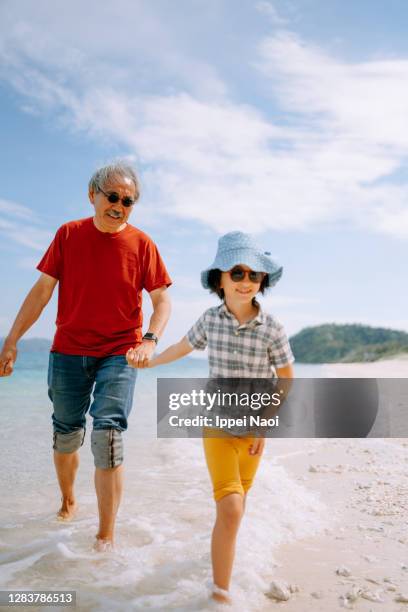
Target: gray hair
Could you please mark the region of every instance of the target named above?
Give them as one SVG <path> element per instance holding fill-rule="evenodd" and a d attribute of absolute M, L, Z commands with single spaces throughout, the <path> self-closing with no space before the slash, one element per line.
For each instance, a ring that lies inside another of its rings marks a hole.
<path fill-rule="evenodd" d="M 138 200 L 140 196 L 140 187 L 138 178 L 134 169 L 128 163 L 121 161 L 117 161 L 97 169 L 92 176 L 89 182 L 89 190 L 91 191 L 98 192 L 104 189 L 106 184 L 118 177 L 128 178 L 134 183 L 135 189 L 135 199 Z"/>

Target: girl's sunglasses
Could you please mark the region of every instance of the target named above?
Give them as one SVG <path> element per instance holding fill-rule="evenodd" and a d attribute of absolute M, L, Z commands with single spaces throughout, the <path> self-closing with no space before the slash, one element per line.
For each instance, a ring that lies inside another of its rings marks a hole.
<path fill-rule="evenodd" d="M 258 283 L 262 282 L 263 278 L 264 278 L 265 274 L 264 272 L 259 272 L 250 270 L 248 271 L 238 266 L 230 270 L 229 273 L 230 277 L 233 282 L 239 282 L 243 280 L 248 275 L 249 280 L 254 283 Z"/>
<path fill-rule="evenodd" d="M 99 187 L 99 191 L 103 193 L 103 194 L 107 199 L 110 203 L 114 204 L 120 201 L 122 202 L 123 206 L 128 207 L 132 206 L 135 202 L 131 197 L 127 197 L 121 198 L 120 197 L 116 192 L 106 193 L 101 189 Z"/>

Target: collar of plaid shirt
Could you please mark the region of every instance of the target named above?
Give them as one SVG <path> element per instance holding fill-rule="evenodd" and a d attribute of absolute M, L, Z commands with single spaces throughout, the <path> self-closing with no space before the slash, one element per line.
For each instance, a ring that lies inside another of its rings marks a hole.
<path fill-rule="evenodd" d="M 245 323 L 239 326 L 240 328 L 245 327 L 255 327 L 258 325 L 262 325 L 265 321 L 265 317 L 259 302 L 255 300 L 254 305 L 258 307 L 258 313 L 256 317 Z M 237 320 L 234 316 L 228 309 L 224 301 L 219 307 L 219 312 L 221 317 L 224 316 L 230 319 Z"/>

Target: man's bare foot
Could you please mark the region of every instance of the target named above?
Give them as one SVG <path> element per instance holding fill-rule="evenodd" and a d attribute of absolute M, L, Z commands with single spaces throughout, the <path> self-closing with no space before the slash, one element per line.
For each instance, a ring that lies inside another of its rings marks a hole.
<path fill-rule="evenodd" d="M 61 507 L 57 513 L 57 520 L 62 521 L 71 521 L 74 517 L 77 511 L 78 507 L 75 500 L 67 499 L 62 499 Z"/>
<path fill-rule="evenodd" d="M 99 538 L 99 536 L 96 536 L 95 542 L 93 547 L 96 552 L 110 552 L 114 550 L 114 545 L 112 540 L 108 539 Z"/>

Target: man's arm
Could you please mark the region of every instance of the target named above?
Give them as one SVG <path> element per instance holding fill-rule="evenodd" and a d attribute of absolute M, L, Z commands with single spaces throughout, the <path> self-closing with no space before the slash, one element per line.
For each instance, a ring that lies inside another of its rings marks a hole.
<path fill-rule="evenodd" d="M 0 377 L 12 374 L 13 368 L 17 355 L 17 342 L 32 325 L 36 322 L 45 306 L 49 301 L 51 297 L 58 280 L 46 274 L 42 273 L 39 279 L 34 285 L 26 297 L 19 311 L 11 329 L 4 342 L 2 350 L 0 354 Z"/>
<path fill-rule="evenodd" d="M 163 332 L 170 316 L 171 308 L 170 300 L 166 286 L 149 292 L 153 307 L 153 312 L 149 323 L 148 332 L 155 334 L 159 339 Z M 128 361 L 133 367 L 142 368 L 148 367 L 149 361 L 156 347 L 155 340 L 143 340 L 141 345 L 136 348 L 129 350 L 127 354 Z"/>
<path fill-rule="evenodd" d="M 148 332 L 154 333 L 159 338 L 160 338 L 167 324 L 171 311 L 171 304 L 169 294 L 166 286 L 152 291 L 149 294 L 153 307 L 153 312 L 149 323 Z"/>

